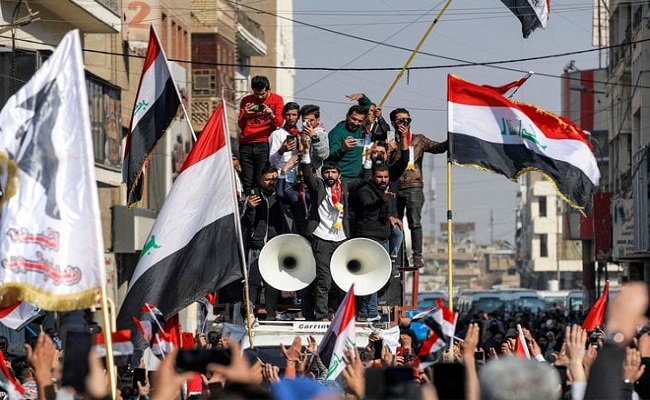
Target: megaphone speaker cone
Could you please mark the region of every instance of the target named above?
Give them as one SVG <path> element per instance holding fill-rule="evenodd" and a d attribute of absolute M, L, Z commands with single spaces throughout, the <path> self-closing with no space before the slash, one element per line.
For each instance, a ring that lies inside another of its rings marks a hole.
<path fill-rule="evenodd" d="M 308 241 L 299 235 L 293 234 L 283 234 L 275 237 L 268 241 L 261 251 L 258 259 L 260 272 L 265 282 L 277 290 L 288 291 L 296 291 L 306 287 L 316 278 L 316 266 L 311 247 Z"/>
<path fill-rule="evenodd" d="M 389 255 L 385 248 L 380 244 L 373 240 L 364 238 L 355 238 L 347 241 L 338 247 L 333 254 L 331 260 L 330 267 L 333 280 L 342 290 L 347 291 L 354 282 L 355 286 L 355 295 L 362 296 L 371 294 L 380 290 L 389 280 L 391 273 L 391 260 Z"/>

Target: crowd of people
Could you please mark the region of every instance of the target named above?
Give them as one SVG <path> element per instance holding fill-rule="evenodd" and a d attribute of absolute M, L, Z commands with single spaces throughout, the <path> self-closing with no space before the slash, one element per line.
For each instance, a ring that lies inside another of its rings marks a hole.
<path fill-rule="evenodd" d="M 253 93 L 241 99 L 238 123 L 240 130 L 238 155 L 232 154 L 238 170 L 237 176 L 247 257 L 251 302 L 258 306 L 261 302 L 263 293 L 267 320 L 276 320 L 279 291 L 264 281 L 260 273 L 259 256 L 266 243 L 276 236 L 291 233 L 301 235 L 310 241 L 316 263 L 316 278 L 310 286 L 295 295 L 296 301 L 300 303 L 303 315 L 307 320 L 330 321 L 347 288 L 338 288 L 333 282 L 330 270 L 330 261 L 335 250 L 349 238 L 365 238 L 373 240 L 385 248 L 390 257 L 392 276 L 400 276 L 399 267 L 407 265 L 398 255 L 403 243 L 404 232 L 403 219 L 406 215 L 411 233 L 413 255 L 410 265 L 415 268 L 423 268 L 421 215 L 424 202 L 422 160 L 425 153 L 442 153 L 447 151 L 447 141 L 439 143 L 411 131 L 412 118 L 408 110 L 399 107 L 390 112 L 390 125 L 384 118 L 381 110 L 363 93 L 347 94 L 349 99 L 358 103 L 350 107 L 344 119 L 327 132 L 321 121 L 319 105 L 309 104 L 301 106 L 294 102 L 284 103 L 281 96 L 272 92 L 269 80 L 263 76 L 254 76 L 251 83 Z M 370 322 L 379 320 L 377 292 L 360 298 L 357 319 Z M 234 291 L 242 291 L 235 284 Z"/>
<path fill-rule="evenodd" d="M 165 355 L 156 369 L 137 378 L 129 366 L 120 367 L 118 398 L 147 400 L 202 399 L 466 399 L 474 400 L 520 399 L 650 399 L 650 377 L 646 371 L 650 362 L 650 334 L 647 328 L 648 290 L 645 284 L 637 282 L 624 285 L 619 294 L 611 300 L 603 330 L 592 336 L 564 314 L 551 311 L 534 315 L 481 314 L 469 315 L 458 325 L 454 341 L 426 359 L 418 355 L 421 343 L 411 329 L 412 321 L 405 317 L 400 320 L 399 346 L 392 350 L 378 331 L 372 334 L 366 348 L 348 347 L 342 359 L 346 366 L 337 380 L 326 380 L 327 369 L 319 355 L 319 343 L 311 336 L 304 342 L 298 335 L 289 346 L 278 345 L 284 360 L 278 363 L 266 361 L 256 349 L 241 349 L 240 344 L 227 335 L 211 332 L 207 338 L 202 334 L 197 335 L 194 342 L 195 350 L 211 349 L 214 363 L 189 362 L 186 351 L 175 349 Z M 69 364 L 61 365 L 67 351 L 74 351 L 75 343 L 65 343 L 62 352 L 48 334 L 41 332 L 36 341 L 21 354 L 15 349 L 5 349 L 7 373 L 16 377 L 24 394 L 15 398 L 36 399 L 79 398 L 102 399 L 110 396 L 109 379 L 102 361 L 94 350 L 88 357 L 88 369 L 78 388 L 60 386 Z M 517 355 L 513 327 L 518 324 L 524 327 L 526 347 L 530 350 L 530 359 Z M 11 398 L 6 379 L 2 379 L 3 395 Z"/>

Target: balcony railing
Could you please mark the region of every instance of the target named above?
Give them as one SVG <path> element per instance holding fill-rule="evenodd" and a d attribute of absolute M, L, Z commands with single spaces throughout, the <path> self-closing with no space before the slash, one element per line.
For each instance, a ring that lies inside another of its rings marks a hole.
<path fill-rule="evenodd" d="M 259 39 L 263 42 L 265 42 L 264 32 L 260 24 L 252 19 L 244 12 L 238 12 L 237 22 L 240 24 L 249 32 L 255 37 Z"/>
<path fill-rule="evenodd" d="M 108 9 L 115 13 L 116 15 L 120 15 L 119 10 L 119 1 L 117 0 L 97 0 L 97 2 L 103 5 Z"/>

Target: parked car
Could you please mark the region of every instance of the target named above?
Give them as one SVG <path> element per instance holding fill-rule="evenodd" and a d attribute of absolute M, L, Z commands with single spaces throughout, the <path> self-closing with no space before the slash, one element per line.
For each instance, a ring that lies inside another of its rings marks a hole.
<path fill-rule="evenodd" d="M 418 310 L 425 310 L 436 306 L 437 302 L 437 299 L 442 299 L 444 304 L 446 305 L 448 304 L 447 297 L 447 293 L 440 291 L 434 291 L 430 292 L 422 292 L 418 294 Z"/>

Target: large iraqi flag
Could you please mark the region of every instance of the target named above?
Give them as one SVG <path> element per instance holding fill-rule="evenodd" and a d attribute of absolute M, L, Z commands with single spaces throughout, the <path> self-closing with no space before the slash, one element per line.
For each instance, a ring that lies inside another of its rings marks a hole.
<path fill-rule="evenodd" d="M 132 318 L 140 315 L 140 311 L 145 303 L 155 304 L 167 319 L 192 303 L 242 276 L 242 261 L 240 255 L 238 217 L 230 149 L 228 144 L 223 107 L 221 103 L 206 125 L 186 160 L 163 205 L 145 244 L 133 275 L 129 283 L 128 291 L 118 316 L 119 329 L 136 329 Z"/>
<path fill-rule="evenodd" d="M 549 178 L 565 201 L 571 206 L 584 212 L 589 209 L 594 188 L 598 185 L 600 174 L 592 149 L 585 132 L 569 120 L 528 104 L 510 101 L 492 88 L 475 84 L 448 74 L 448 111 L 449 159 L 457 165 L 469 165 L 501 174 L 512 180 L 524 173 L 537 170 Z"/>
<path fill-rule="evenodd" d="M 181 101 L 179 93 L 174 81 L 164 52 L 153 26 L 151 26 L 149 41 L 137 94 L 133 108 L 130 126 L 126 141 L 123 165 L 123 179 L 127 186 L 127 203 L 130 208 L 142 199 L 143 186 L 142 176 L 146 162 L 176 114 Z"/>

